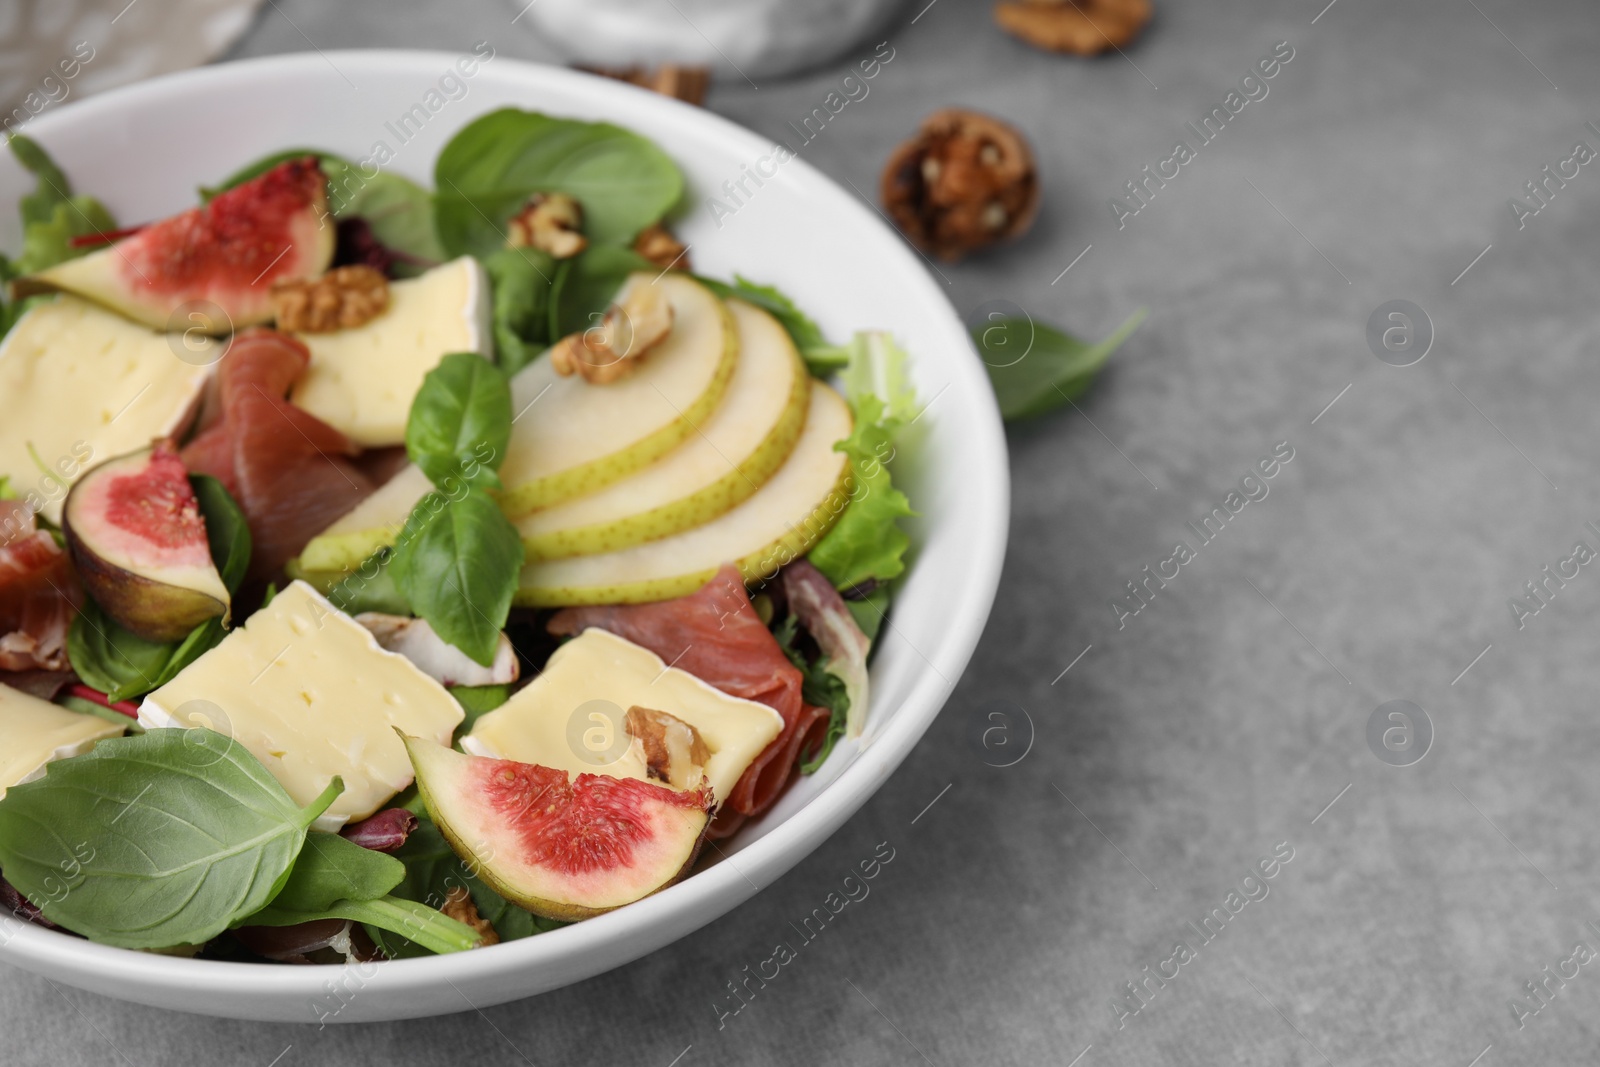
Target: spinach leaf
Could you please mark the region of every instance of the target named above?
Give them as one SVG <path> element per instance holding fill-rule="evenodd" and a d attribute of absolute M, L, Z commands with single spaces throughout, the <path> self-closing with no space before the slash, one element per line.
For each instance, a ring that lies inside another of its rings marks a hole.
<path fill-rule="evenodd" d="M 466 715 L 455 731 L 458 737 L 463 736 L 470 732 L 477 719 L 502 705 L 509 699 L 511 688 L 510 684 L 492 684 L 477 686 L 450 686 L 449 692 L 463 708 Z"/>
<path fill-rule="evenodd" d="M 69 627 L 67 647 L 69 661 L 84 683 L 107 694 L 109 701 L 128 700 L 166 684 L 184 668 L 221 641 L 225 633 L 221 618 L 206 620 L 179 642 L 152 642 L 123 629 L 91 599 L 86 601 Z M 230 593 L 236 592 L 247 570 L 252 549 L 249 530 L 240 508 L 219 481 L 206 475 L 189 476 L 205 521 L 211 557 Z"/>
<path fill-rule="evenodd" d="M 403 176 L 381 171 L 369 177 L 352 164 L 333 169 L 325 164 L 329 179 L 331 211 L 337 219 L 359 217 L 367 222 L 374 237 L 387 248 L 409 258 L 431 264 L 442 262 L 448 258 L 439 242 L 434 226 L 433 197 L 429 192 Z M 420 273 L 425 267 L 402 260 L 395 262 L 395 272 L 402 276 Z"/>
<path fill-rule="evenodd" d="M 596 325 L 629 275 L 638 271 L 660 273 L 658 267 L 631 249 L 605 246 L 592 246 L 580 254 L 559 264 L 552 288 L 549 334 L 553 341 Z"/>
<path fill-rule="evenodd" d="M 580 201 L 584 210 L 586 234 L 594 244 L 628 243 L 642 229 L 660 219 L 681 197 L 684 179 L 671 159 L 647 139 L 614 125 L 579 121 L 508 108 L 486 114 L 460 130 L 440 153 L 435 164 L 436 229 L 447 255 L 487 255 L 505 244 L 505 222 L 535 192 L 565 192 Z"/>
<path fill-rule="evenodd" d="M 252 541 L 248 525 L 241 509 L 219 480 L 205 474 L 190 474 L 189 480 L 205 523 L 210 554 L 224 584 L 231 594 L 237 591 L 247 572 L 252 551 Z"/>
<path fill-rule="evenodd" d="M 722 298 L 737 298 L 761 308 L 773 315 L 785 329 L 800 352 L 813 376 L 827 377 L 844 368 L 849 363 L 850 349 L 846 346 L 837 346 L 829 343 L 818 325 L 777 288 L 756 283 L 736 274 L 734 284 L 697 276 L 698 280 Z"/>
<path fill-rule="evenodd" d="M 474 488 L 434 512 L 430 505 L 438 494 L 429 494 L 408 519 L 408 529 L 415 523 L 415 533 L 399 545 L 391 564 L 398 587 L 418 614 L 444 639 L 484 666 L 492 665 L 501 629 L 505 625 L 525 555 L 518 531 L 482 489 Z"/>
<path fill-rule="evenodd" d="M 445 489 L 456 479 L 469 486 L 499 488 L 501 483 L 495 471 L 504 459 L 511 432 L 512 410 L 511 392 L 505 374 L 496 366 L 474 353 L 449 353 L 426 376 L 412 403 L 406 427 L 406 447 L 409 458 L 437 485 Z"/>
<path fill-rule="evenodd" d="M 405 878 L 406 868 L 399 860 L 353 843 L 335 834 L 310 833 L 286 883 L 269 905 L 235 925 L 254 926 L 283 926 L 329 918 L 352 920 L 411 939 L 432 952 L 441 953 L 470 949 L 480 943 L 481 937 L 469 927 L 413 900 L 388 896 Z"/>
<path fill-rule="evenodd" d="M 1035 417 L 1070 402 L 1085 392 L 1100 368 L 1145 319 L 1146 311 L 1140 308 L 1106 339 L 1093 346 L 1049 326 L 1024 318 L 1002 318 L 972 329 L 973 340 L 983 358 L 1004 419 L 1008 421 Z"/>
<path fill-rule="evenodd" d="M 221 193 L 260 176 L 285 162 L 307 156 L 317 156 L 326 170 L 331 164 L 346 168 L 348 163 L 340 157 L 322 150 L 302 147 L 281 150 L 259 158 L 234 171 L 215 186 L 203 186 L 198 190 L 202 203 L 208 202 Z"/>
<path fill-rule="evenodd" d="M 304 842 L 308 826 L 344 789 L 338 777 L 307 809 L 298 809 L 280 784 L 249 752 L 226 736 L 199 728 L 150 731 L 139 736 L 103 741 L 88 754 L 54 762 L 41 780 L 11 788 L 0 802 L 0 864 L 8 879 L 56 923 L 98 942 L 130 948 L 154 948 L 203 943 L 265 905 L 281 888 Z"/>
<path fill-rule="evenodd" d="M 556 272 L 555 260 L 546 253 L 534 248 L 505 248 L 485 257 L 482 264 L 490 278 L 493 296 L 492 316 L 497 362 L 507 376 L 512 376 L 539 356 L 552 341 L 549 331 L 553 279 Z"/>

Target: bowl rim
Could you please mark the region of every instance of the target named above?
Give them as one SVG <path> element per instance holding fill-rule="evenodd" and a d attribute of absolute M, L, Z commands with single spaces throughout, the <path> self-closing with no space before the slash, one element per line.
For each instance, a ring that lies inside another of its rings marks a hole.
<path fill-rule="evenodd" d="M 912 749 L 947 700 L 976 648 L 998 589 L 1008 533 L 1010 484 L 1004 431 L 991 387 L 963 323 L 916 253 L 872 209 L 802 157 L 784 164 L 824 211 L 847 217 L 897 262 L 918 302 L 940 308 L 943 323 L 974 357 L 950 366 L 951 383 L 976 406 L 975 437 L 966 443 L 988 475 L 963 489 L 973 518 L 964 567 L 949 590 L 950 623 L 930 652 L 915 651 L 932 669 L 922 671 L 887 724 L 841 773 L 800 809 L 727 858 L 650 897 L 593 919 L 480 951 L 382 962 L 382 984 L 388 992 L 556 968 L 620 942 L 638 949 L 602 968 L 541 987 L 549 990 L 622 965 L 705 926 L 777 880 L 857 811 Z M 220 986 L 269 998 L 318 996 L 332 967 L 293 967 L 164 956 L 94 943 L 0 916 L 0 960 L 71 981 L 74 972 L 95 974 L 95 988 L 128 990 L 110 995 L 159 1004 L 159 990 L 195 990 Z M 454 52 L 411 49 L 356 49 L 278 54 L 194 68 L 107 91 L 38 116 L 27 131 L 43 133 L 144 105 L 180 93 L 277 80 L 331 64 L 388 75 L 400 70 L 432 74 L 458 57 Z M 617 81 L 570 69 L 497 55 L 494 76 L 548 86 L 630 111 L 629 125 L 646 129 L 652 116 L 703 127 L 717 139 L 754 155 L 771 150 L 772 141 L 717 114 Z M 245 1017 L 195 1003 L 188 1010 Z M 485 1006 L 462 995 L 461 1011 Z M 669 927 L 676 932 L 664 938 L 650 933 Z"/>

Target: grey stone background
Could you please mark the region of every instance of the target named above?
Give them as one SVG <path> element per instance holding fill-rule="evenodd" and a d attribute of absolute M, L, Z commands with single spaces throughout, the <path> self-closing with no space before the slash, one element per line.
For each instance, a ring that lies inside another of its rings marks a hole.
<path fill-rule="evenodd" d="M 523 1003 L 413 1023 L 325 1030 L 211 1020 L 132 1007 L 1 968 L 0 1061 L 7 1064 L 403 1065 L 431 1063 L 780 1064 L 1576 1064 L 1596 1061 L 1600 960 L 1583 968 L 1520 1027 L 1509 1002 L 1582 943 L 1600 949 L 1600 858 L 1594 838 L 1600 567 L 1585 567 L 1519 630 L 1507 601 L 1581 540 L 1600 549 L 1596 429 L 1600 167 L 1588 166 L 1519 231 L 1506 201 L 1600 124 L 1600 12 L 1584 1 L 1159 3 L 1156 23 L 1128 54 L 1087 61 L 1034 52 L 993 29 L 985 2 L 916 2 L 890 32 L 896 60 L 804 154 L 825 171 L 870 192 L 887 151 L 932 107 L 963 103 L 1013 119 L 1039 151 L 1045 211 L 1021 244 L 942 271 L 960 311 L 1001 296 L 1085 336 L 1102 336 L 1139 305 L 1151 316 L 1077 410 L 1012 429 L 1013 537 L 999 600 L 970 670 L 922 744 L 859 816 L 785 878 L 704 932 L 612 974 Z M 500 0 L 427 5 L 270 0 L 237 55 L 368 46 L 460 48 L 489 37 L 504 56 L 547 55 Z M 1108 201 L 1283 39 L 1296 55 L 1256 101 L 1119 232 Z M 1287 440 L 1295 456 L 1223 533 L 1120 630 L 1108 600 L 1164 557 L 1259 459 Z M 882 841 L 896 858 L 831 928 L 719 1030 L 725 992 Z M 717 84 L 709 107 L 772 137 L 822 101 L 843 66 L 781 84 Z M 1426 359 L 1405 369 L 1379 363 L 1363 339 L 1372 309 L 1400 297 L 1424 307 L 1438 334 Z M 1365 725 L 1377 705 L 1403 697 L 1425 708 L 1436 737 L 1420 764 L 1393 768 L 1369 751 Z M 1014 767 L 970 742 L 991 700 L 1012 700 L 1030 713 L 1034 745 Z M 1209 945 L 1190 930 L 1283 841 L 1294 857 Z M 1122 1027 L 1111 1003 L 1182 938 L 1198 953 Z"/>

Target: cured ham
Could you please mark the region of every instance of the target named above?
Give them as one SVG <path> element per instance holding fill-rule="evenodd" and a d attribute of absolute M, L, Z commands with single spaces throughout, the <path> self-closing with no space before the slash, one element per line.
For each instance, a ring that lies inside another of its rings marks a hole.
<path fill-rule="evenodd" d="M 712 833 L 723 837 L 747 817 L 761 813 L 775 801 L 794 771 L 799 756 L 830 719 L 830 710 L 805 704 L 801 696 L 802 677 L 754 610 L 738 568 L 728 564 L 708 583 L 690 596 L 655 603 L 567 608 L 554 615 L 547 626 L 552 633 L 571 636 L 591 626 L 605 629 L 652 651 L 667 662 L 732 695 L 764 703 L 778 712 L 785 723 L 782 731 L 744 772 L 724 804 Z"/>
<path fill-rule="evenodd" d="M 181 452 L 187 468 L 216 477 L 232 492 L 244 513 L 254 541 L 250 577 L 260 582 L 273 576 L 319 532 L 373 491 L 376 485 L 351 459 L 360 450 L 350 439 L 318 419 L 286 402 L 287 393 L 309 364 L 309 352 L 299 340 L 268 328 L 252 328 L 235 335 L 219 366 L 217 393 L 221 417 L 197 435 Z"/>
<path fill-rule="evenodd" d="M 68 557 L 48 532 L 38 529 L 33 512 L 20 500 L 0 500 L 0 671 L 70 670 L 66 652 L 67 631 L 83 595 Z"/>

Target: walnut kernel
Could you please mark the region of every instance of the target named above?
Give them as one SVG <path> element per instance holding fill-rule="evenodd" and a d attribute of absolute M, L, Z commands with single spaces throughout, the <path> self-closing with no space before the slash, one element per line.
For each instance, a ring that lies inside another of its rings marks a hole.
<path fill-rule="evenodd" d="M 692 268 L 687 254 L 687 246 L 681 242 L 664 226 L 657 222 L 639 233 L 632 250 L 662 269 L 675 269 L 689 272 Z"/>
<path fill-rule="evenodd" d="M 899 147 L 890 157 L 882 176 L 881 194 L 886 210 L 909 240 L 923 250 L 950 262 L 993 242 L 1018 237 L 1030 227 L 1038 206 L 1039 192 L 1033 155 L 1024 137 L 1010 125 L 985 114 L 959 109 L 943 109 L 925 119 L 917 136 Z"/>
<path fill-rule="evenodd" d="M 596 325 L 561 339 L 550 351 L 551 367 L 562 376 L 578 374 L 591 384 L 603 385 L 623 378 L 637 367 L 644 356 L 670 333 L 673 322 L 673 309 L 663 290 L 644 274 L 635 274 L 626 281 L 617 296 Z"/>
<path fill-rule="evenodd" d="M 449 888 L 444 902 L 439 910 L 448 917 L 456 920 L 474 929 L 482 938 L 480 948 L 499 943 L 500 939 L 497 932 L 489 921 L 481 917 L 467 889 L 459 885 Z"/>
<path fill-rule="evenodd" d="M 358 327 L 374 319 L 388 307 L 389 287 L 386 277 L 379 271 L 367 265 L 349 265 L 335 268 L 315 279 L 280 282 L 274 285 L 271 294 L 277 328 L 283 331 L 301 333 L 322 333 Z"/>
<path fill-rule="evenodd" d="M 994 18 L 1003 29 L 1026 42 L 1047 50 L 1088 56 L 1130 45 L 1150 20 L 1152 9 L 1150 0 L 1004 0 L 994 8 Z"/>
<path fill-rule="evenodd" d="M 522 210 L 508 221 L 507 245 L 514 248 L 534 247 L 558 259 L 567 259 L 586 249 L 587 241 L 582 233 L 583 217 L 581 205 L 571 196 L 559 193 L 542 193 L 531 196 Z"/>

